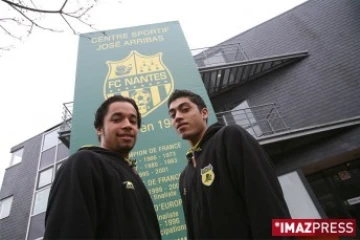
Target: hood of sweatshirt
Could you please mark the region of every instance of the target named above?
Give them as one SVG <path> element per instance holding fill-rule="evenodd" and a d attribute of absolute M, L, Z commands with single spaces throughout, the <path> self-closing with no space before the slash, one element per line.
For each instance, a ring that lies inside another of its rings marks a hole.
<path fill-rule="evenodd" d="M 128 163 L 130 167 L 136 167 L 136 159 L 124 158 L 120 153 L 109 150 L 101 147 L 95 146 L 87 146 L 85 147 L 81 147 L 78 151 L 86 150 L 91 151 L 105 155 L 111 156 L 122 161 L 124 161 Z"/>
<path fill-rule="evenodd" d="M 188 160 L 189 163 L 191 163 L 191 160 L 194 155 L 195 159 L 201 151 L 203 145 L 213 136 L 224 126 L 223 124 L 216 122 L 218 123 L 213 124 L 207 128 L 207 129 L 204 135 L 198 144 L 195 148 L 196 149 L 191 149 L 187 152 L 186 156 Z"/>

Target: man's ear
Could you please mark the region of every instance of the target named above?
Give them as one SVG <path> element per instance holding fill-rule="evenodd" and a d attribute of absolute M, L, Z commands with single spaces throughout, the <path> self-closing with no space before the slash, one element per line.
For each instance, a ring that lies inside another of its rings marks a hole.
<path fill-rule="evenodd" d="M 97 130 L 96 128 L 96 133 L 99 138 L 102 134 L 103 132 L 103 129 L 102 128 L 98 128 Z"/>
<path fill-rule="evenodd" d="M 203 108 L 201 111 L 202 116 L 203 120 L 206 120 L 208 117 L 208 109 L 207 108 Z"/>

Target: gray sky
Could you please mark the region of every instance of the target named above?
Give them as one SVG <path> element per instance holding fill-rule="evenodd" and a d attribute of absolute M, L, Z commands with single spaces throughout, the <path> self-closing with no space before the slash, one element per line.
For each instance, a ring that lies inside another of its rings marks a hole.
<path fill-rule="evenodd" d="M 0 140 L 0 187 L 2 182 L 3 175 L 11 160 L 10 148 L 53 126 L 61 121 L 63 103 L 73 100 L 77 56 L 78 38 L 69 31 L 62 33 L 54 33 L 35 29 L 32 35 L 21 44 L 16 44 L 16 48 L 0 56 L 0 78 L 1 82 L 0 95 L 1 112 L 0 123 L 2 130 L 2 136 Z M 211 0 L 134 0 L 110 1 L 102 0 L 91 12 L 91 21 L 98 30 L 113 29 L 175 20 L 179 21 L 191 49 L 212 46 L 228 39 L 297 6 L 307 0 L 223 0 L 219 1 Z M 42 21 L 49 24 L 61 23 L 60 19 L 49 18 Z M 0 39 L 4 36 L 0 30 Z M 56 0 L 58 4 L 63 0 Z M 85 29 L 86 33 L 92 29 Z M 6 12 L 8 16 L 12 12 Z M 1 10 L 0 16 L 4 15 Z"/>

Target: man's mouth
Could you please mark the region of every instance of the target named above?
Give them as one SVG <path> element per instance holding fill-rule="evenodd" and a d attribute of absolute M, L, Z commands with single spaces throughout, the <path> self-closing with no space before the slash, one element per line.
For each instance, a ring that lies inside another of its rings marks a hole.
<path fill-rule="evenodd" d="M 134 135 L 130 134 L 118 134 L 117 136 L 121 138 L 128 139 L 133 139 L 134 137 Z"/>
<path fill-rule="evenodd" d="M 181 123 L 177 126 L 177 130 L 179 130 L 184 126 L 189 125 L 186 123 Z"/>

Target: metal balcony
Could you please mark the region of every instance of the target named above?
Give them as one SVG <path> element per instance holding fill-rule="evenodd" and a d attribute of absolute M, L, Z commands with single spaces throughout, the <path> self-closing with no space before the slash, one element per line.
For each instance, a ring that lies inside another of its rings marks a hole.
<path fill-rule="evenodd" d="M 73 102 L 66 102 L 68 103 L 63 103 L 63 109 L 62 120 L 62 124 L 60 125 L 59 134 L 59 138 L 63 144 L 64 143 L 69 149 L 70 143 L 71 124 L 72 115 L 73 111 Z"/>
<path fill-rule="evenodd" d="M 208 67 L 213 66 L 218 66 L 230 63 L 236 62 L 240 62 L 249 60 L 249 59 L 245 52 L 242 48 L 240 43 L 235 43 L 231 44 L 227 44 L 219 45 L 211 47 L 207 47 L 191 49 L 191 52 L 193 56 L 198 68 Z"/>
<path fill-rule="evenodd" d="M 309 55 L 306 51 L 293 53 L 289 53 L 281 55 L 264 57 L 265 58 L 250 59 L 246 53 L 242 48 L 240 43 L 233 43 L 235 44 L 218 45 L 213 47 L 197 49 L 193 49 L 192 51 L 194 59 L 197 65 L 202 79 L 209 95 L 210 96 L 214 96 L 235 87 L 254 80 L 279 68 L 301 60 Z"/>
<path fill-rule="evenodd" d="M 287 131 L 290 129 L 286 124 L 277 108 L 275 102 L 270 104 L 262 105 L 253 107 L 235 110 L 221 112 L 215 113 L 219 121 L 220 122 L 226 125 L 236 124 L 241 126 L 257 139 L 268 136 L 273 134 L 282 132 Z"/>

